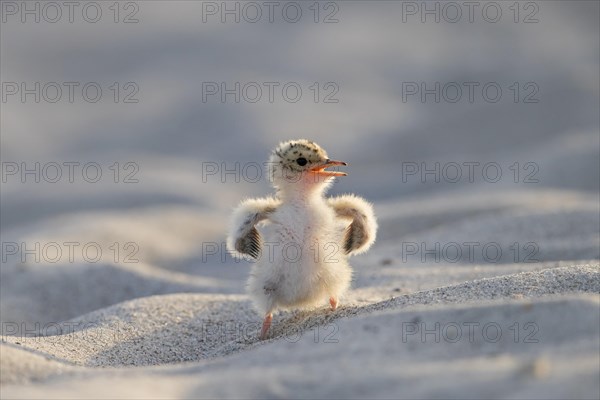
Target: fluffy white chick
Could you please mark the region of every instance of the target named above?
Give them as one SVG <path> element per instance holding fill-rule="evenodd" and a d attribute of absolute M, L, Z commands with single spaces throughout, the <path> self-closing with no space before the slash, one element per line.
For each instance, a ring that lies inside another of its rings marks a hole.
<path fill-rule="evenodd" d="M 248 283 L 248 292 L 258 310 L 264 317 L 260 338 L 265 339 L 271 324 L 273 313 L 278 310 L 311 309 L 329 301 L 331 309 L 335 310 L 341 297 L 350 287 L 353 272 L 347 260 L 348 256 L 364 252 L 370 248 L 376 239 L 377 224 L 372 205 L 360 197 L 350 195 L 328 198 L 324 194 L 336 177 L 347 175 L 343 172 L 325 170 L 329 167 L 348 165 L 344 162 L 331 160 L 320 146 L 309 140 L 301 139 L 281 143 L 272 153 L 269 162 L 269 178 L 277 192 L 273 197 L 244 200 L 233 213 L 227 244 L 228 251 L 237 256 L 247 255 L 255 259 Z"/>

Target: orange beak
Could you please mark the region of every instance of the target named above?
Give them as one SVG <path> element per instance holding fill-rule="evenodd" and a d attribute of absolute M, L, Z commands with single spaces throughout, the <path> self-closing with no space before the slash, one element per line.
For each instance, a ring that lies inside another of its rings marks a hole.
<path fill-rule="evenodd" d="M 347 176 L 347 173 L 338 171 L 328 171 L 324 169 L 335 166 L 345 166 L 349 165 L 345 162 L 327 159 L 324 163 L 310 169 L 310 172 L 323 176 L 329 176 L 333 177 L 338 176 Z"/>

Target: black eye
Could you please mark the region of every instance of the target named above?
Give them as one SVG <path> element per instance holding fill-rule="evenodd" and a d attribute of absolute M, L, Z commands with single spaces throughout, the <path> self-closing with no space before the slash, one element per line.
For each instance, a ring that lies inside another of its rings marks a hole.
<path fill-rule="evenodd" d="M 305 158 L 301 157 L 296 160 L 296 161 L 298 165 L 303 166 L 307 164 L 307 160 Z"/>

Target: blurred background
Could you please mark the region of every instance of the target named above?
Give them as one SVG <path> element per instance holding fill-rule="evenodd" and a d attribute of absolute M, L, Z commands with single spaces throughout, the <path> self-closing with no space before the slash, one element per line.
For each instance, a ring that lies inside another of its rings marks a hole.
<path fill-rule="evenodd" d="M 230 211 L 243 197 L 267 194 L 270 190 L 261 168 L 272 148 L 285 139 L 308 138 L 322 145 L 331 157 L 349 162 L 348 177 L 338 181 L 330 193 L 354 192 L 374 202 L 380 219 L 379 248 L 401 256 L 398 240 L 426 231 L 429 238 L 468 241 L 501 232 L 506 243 L 548 240 L 537 252 L 539 261 L 598 259 L 599 119 L 599 3 L 590 1 L 478 2 L 471 8 L 459 3 L 371 1 L 299 2 L 196 2 L 190 1 L 76 2 L 72 10 L 60 3 L 3 1 L 0 37 L 2 189 L 1 193 L 2 271 L 2 320 L 63 320 L 131 297 L 177 291 L 242 292 L 248 265 L 234 262 L 222 248 Z M 98 243 L 104 254 L 100 262 L 90 263 L 79 251 L 88 243 Z M 359 263 L 358 287 L 362 287 L 360 264 L 385 262 L 377 248 Z M 442 228 L 449 221 L 461 221 L 467 216 L 480 218 L 476 226 Z M 510 221 L 485 220 L 491 212 L 514 213 Z M 76 242 L 73 261 L 67 259 L 68 242 Z M 56 242 L 63 255 L 55 261 L 56 248 L 46 245 Z"/>

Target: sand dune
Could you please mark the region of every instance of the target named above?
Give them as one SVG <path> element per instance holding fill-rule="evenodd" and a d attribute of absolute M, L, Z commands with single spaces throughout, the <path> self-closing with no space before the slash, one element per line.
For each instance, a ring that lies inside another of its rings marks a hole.
<path fill-rule="evenodd" d="M 228 260 L 224 263 L 202 262 L 192 247 L 161 259 L 148 255 L 138 263 L 11 263 L 2 265 L 2 395 L 7 398 L 132 397 L 136 398 L 183 397 L 355 397 L 359 396 L 415 398 L 456 397 L 505 397 L 594 398 L 599 390 L 594 377 L 600 369 L 598 358 L 600 271 L 598 260 L 597 205 L 587 196 L 556 192 L 540 207 L 534 194 L 514 192 L 512 196 L 498 196 L 476 207 L 471 204 L 472 193 L 458 194 L 446 209 L 437 199 L 376 205 L 382 216 L 380 240 L 372 252 L 352 260 L 356 270 L 352 290 L 335 313 L 324 308 L 309 312 L 277 314 L 269 341 L 257 341 L 260 320 L 242 289 L 249 265 Z M 463 242 L 473 240 L 498 243 L 506 252 L 513 241 L 530 240 L 538 245 L 537 262 L 516 262 L 508 257 L 491 262 L 480 256 L 448 261 L 441 250 L 423 260 L 418 253 L 407 259 L 405 243 Z M 62 226 L 62 232 L 86 232 L 90 216 L 83 215 Z M 42 238 L 47 230 L 34 225 L 13 236 L 17 240 L 34 232 Z M 97 234 L 88 233 L 89 240 L 101 241 L 104 234 L 100 228 Z M 395 227 L 409 225 L 410 231 L 401 234 Z M 233 378 L 237 385 L 226 384 Z"/>
<path fill-rule="evenodd" d="M 367 306 L 347 305 L 336 312 L 320 311 L 277 317 L 272 340 L 257 342 L 258 318 L 243 296 L 177 294 L 140 298 L 91 313 L 60 326 L 64 333 L 55 336 L 26 338 L 3 337 L 3 383 L 14 383 L 62 375 L 61 380 L 34 387 L 7 386 L 2 394 L 11 398 L 36 397 L 50 392 L 50 397 L 97 396 L 99 390 L 107 397 L 129 393 L 135 397 L 160 397 L 179 392 L 194 397 L 228 396 L 274 397 L 298 395 L 313 397 L 324 392 L 313 385 L 326 378 L 330 396 L 360 397 L 360 393 L 373 393 L 375 397 L 401 396 L 406 397 L 454 396 L 470 393 L 516 397 L 542 389 L 549 398 L 593 396 L 597 391 L 599 316 L 600 266 L 563 267 L 486 279 L 405 295 Z M 152 368 L 99 370 L 85 367 L 119 367 L 132 365 L 158 365 Z M 454 373 L 471 375 L 470 382 L 455 383 Z M 408 393 L 402 390 L 405 380 L 414 380 L 423 384 L 411 385 Z M 158 392 L 145 387 L 150 380 L 162 388 Z M 435 375 L 441 370 L 445 379 L 425 383 Z M 302 376 L 302 388 L 291 376 Z M 268 371 L 273 380 L 258 379 Z M 236 386 L 226 384 L 229 379 L 237 379 Z M 81 380 L 91 381 L 83 387 Z M 192 363 L 175 365 L 184 360 Z"/>

